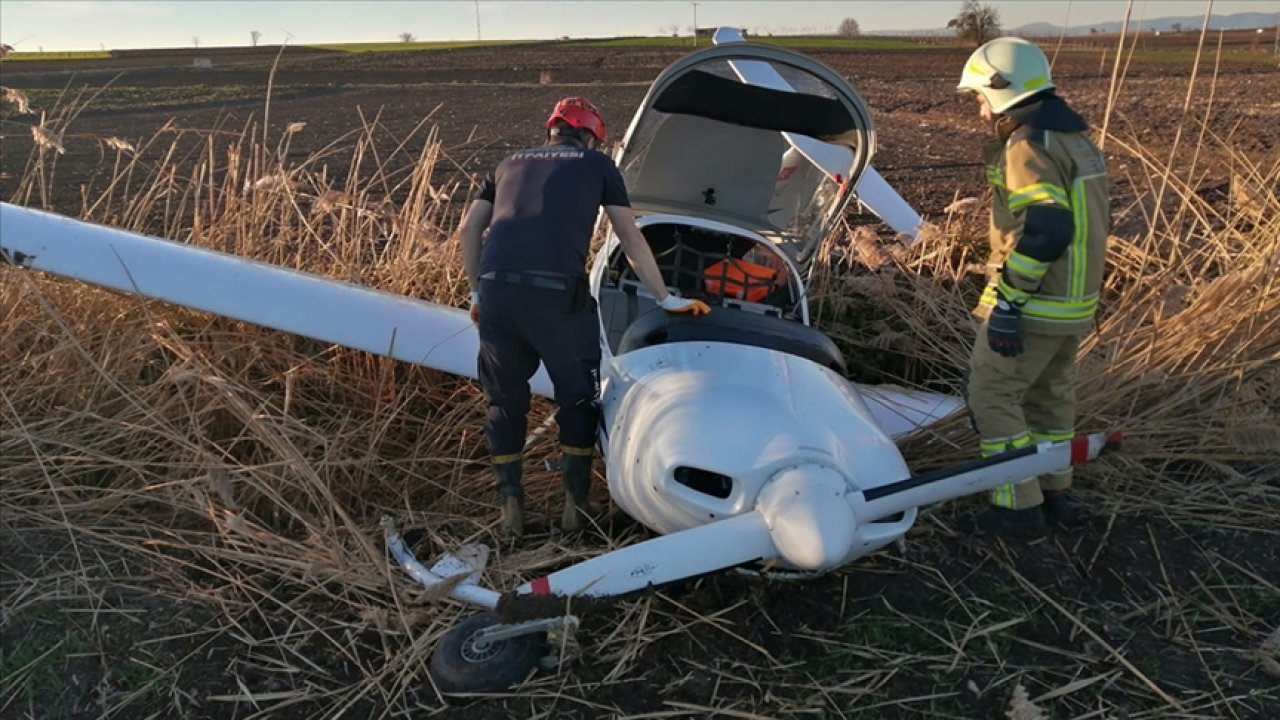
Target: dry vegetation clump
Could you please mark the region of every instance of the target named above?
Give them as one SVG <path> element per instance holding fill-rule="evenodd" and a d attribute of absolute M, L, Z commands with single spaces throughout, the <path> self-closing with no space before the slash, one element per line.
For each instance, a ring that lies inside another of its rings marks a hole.
<path fill-rule="evenodd" d="M 424 593 L 384 559 L 378 522 L 385 513 L 424 533 L 423 558 L 474 540 L 498 545 L 480 427 L 484 403 L 474 385 L 432 371 L 33 273 L 0 266 L 0 532 L 8 557 L 0 629 L 49 652 L 9 655 L 0 710 L 5 717 L 40 717 L 50 698 L 91 696 L 102 716 L 213 717 L 388 717 L 446 709 L 425 678 L 426 657 L 464 609 Z M 905 668 L 942 677 L 969 666 L 966 690 L 939 694 L 1035 718 L 1050 702 L 1089 689 L 1092 706 L 1147 708 L 1132 717 L 1202 717 L 1239 700 L 1224 689 L 1167 693 L 1168 679 L 1136 666 L 1084 616 L 1041 598 L 1040 580 L 1020 574 L 1005 556 L 986 556 L 1032 598 L 1014 611 L 965 596 L 941 572 L 948 508 L 933 512 L 914 539 L 923 553 L 867 560 L 854 587 L 906 572 L 943 608 L 966 607 L 968 622 L 861 606 L 850 631 L 844 613 L 855 571 L 763 601 L 758 586 L 713 585 L 703 600 L 661 593 L 622 603 L 582 640 L 588 667 L 540 677 L 490 708 L 493 715 L 606 717 L 630 699 L 664 717 L 814 716 L 858 707 L 892 717 L 921 698 L 903 700 Z M 1269 211 L 1247 216 L 1203 201 L 1190 184 L 1164 172 L 1178 212 L 1150 216 L 1145 236 L 1113 238 L 1105 304 L 1080 366 L 1081 429 L 1127 429 L 1131 448 L 1081 472 L 1086 493 L 1117 523 L 1142 512 L 1189 525 L 1210 523 L 1275 534 L 1280 391 L 1280 166 L 1259 167 L 1221 147 Z M 459 304 L 466 287 L 453 243 L 459 187 L 434 185 L 439 166 L 451 162 L 430 129 L 388 138 L 375 120 L 301 162 L 286 162 L 290 139 L 306 128 L 290 122 L 275 136 L 261 125 L 198 132 L 171 127 L 129 147 L 65 132 L 74 111 L 38 125 L 49 138 L 102 142 L 115 152 L 104 184 L 83 190 L 80 217 L 442 303 Z M 814 315 L 870 377 L 954 392 L 973 329 L 967 313 L 979 289 L 973 202 L 910 244 L 879 246 L 863 231 L 848 247 L 832 242 L 818 262 L 813 287 Z M 555 535 L 496 553 L 485 583 L 505 590 L 537 574 L 645 536 L 616 516 L 586 541 L 564 543 Z M 994 637 L 1044 611 L 1071 634 L 1039 643 L 1087 643 L 1047 690 L 1023 687 L 1034 668 L 1010 666 Z M 837 628 L 794 630 L 841 663 L 821 672 L 760 639 L 786 612 L 813 604 L 817 593 Z M 124 636 L 75 635 L 41 646 L 41 622 L 17 621 L 50 606 L 83 609 L 97 622 L 126 617 Z M 1241 651 L 1271 658 L 1264 622 L 1245 602 L 1184 605 L 1171 593 L 1161 610 L 1208 613 L 1254 643 Z M 922 468 L 968 459 L 976 441 L 959 419 L 906 446 L 911 465 Z M 13 202 L 45 208 L 56 180 L 57 144 L 39 143 Z M 85 694 L 45 676 L 49 656 L 92 657 L 97 686 Z M 557 494 L 552 474 L 534 471 L 528 481 L 533 509 L 552 511 Z M 648 687 L 674 646 L 685 665 Z M 535 460 L 554 455 L 545 437 L 528 453 Z M 1249 590 L 1275 589 L 1274 580 L 1256 579 Z M 483 716 L 464 705 L 458 717 Z"/>

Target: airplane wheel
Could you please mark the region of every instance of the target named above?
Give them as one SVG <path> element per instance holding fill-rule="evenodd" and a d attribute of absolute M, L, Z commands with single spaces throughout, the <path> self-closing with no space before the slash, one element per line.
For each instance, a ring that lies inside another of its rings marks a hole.
<path fill-rule="evenodd" d="M 478 643 L 475 636 L 484 629 L 501 624 L 499 616 L 492 612 L 485 612 L 468 618 L 442 637 L 429 662 L 429 670 L 438 689 L 444 693 L 483 693 L 500 692 L 525 679 L 542 655 L 541 632 L 487 643 Z"/>

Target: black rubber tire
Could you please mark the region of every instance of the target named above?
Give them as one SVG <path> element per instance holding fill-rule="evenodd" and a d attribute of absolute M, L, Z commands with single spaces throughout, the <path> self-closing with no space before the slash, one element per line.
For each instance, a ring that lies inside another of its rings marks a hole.
<path fill-rule="evenodd" d="M 543 633 L 530 634 L 491 643 L 488 648 L 478 652 L 469 642 L 475 633 L 502 622 L 495 612 L 485 612 L 468 618 L 446 633 L 439 642 L 429 661 L 429 670 L 437 688 L 443 693 L 486 693 L 501 692 L 524 680 L 543 654 Z"/>

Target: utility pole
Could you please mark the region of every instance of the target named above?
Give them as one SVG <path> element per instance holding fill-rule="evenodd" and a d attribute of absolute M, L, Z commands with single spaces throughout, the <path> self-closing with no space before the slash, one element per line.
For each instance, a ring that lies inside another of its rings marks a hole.
<path fill-rule="evenodd" d="M 475 14 L 477 41 L 480 41 L 482 39 L 481 32 L 480 15 L 479 6 L 479 0 L 474 0 Z"/>
<path fill-rule="evenodd" d="M 699 2 L 691 2 L 693 13 L 693 44 L 695 48 L 697 45 L 697 34 L 698 30 L 697 9 Z"/>

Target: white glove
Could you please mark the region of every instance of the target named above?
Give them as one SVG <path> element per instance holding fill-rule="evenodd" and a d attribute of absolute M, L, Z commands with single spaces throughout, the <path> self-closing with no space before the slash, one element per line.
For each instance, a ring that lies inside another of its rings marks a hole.
<path fill-rule="evenodd" d="M 678 314 L 687 313 L 698 315 L 706 314 L 710 312 L 709 306 L 705 303 L 699 300 L 681 298 L 669 293 L 658 305 L 665 311 Z"/>

